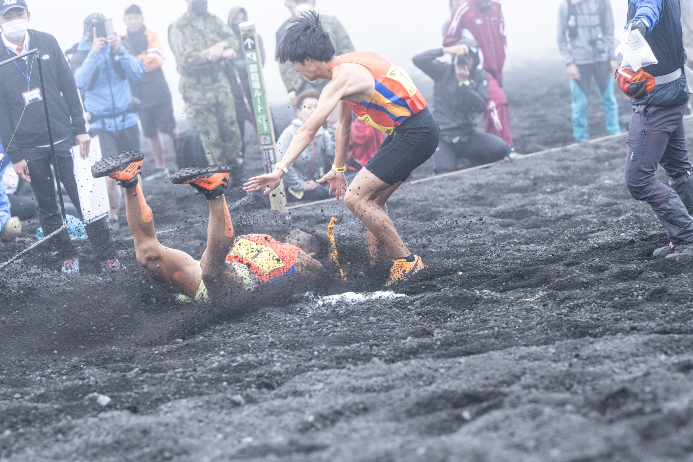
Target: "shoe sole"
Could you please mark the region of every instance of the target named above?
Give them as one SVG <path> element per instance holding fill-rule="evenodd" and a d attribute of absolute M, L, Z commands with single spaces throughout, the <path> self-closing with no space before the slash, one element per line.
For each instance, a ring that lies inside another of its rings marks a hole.
<path fill-rule="evenodd" d="M 170 176 L 171 180 L 173 184 L 186 184 L 196 179 L 219 173 L 231 173 L 231 168 L 224 166 L 214 166 L 212 167 L 196 168 L 192 167 L 181 169 Z"/>
<path fill-rule="evenodd" d="M 96 163 L 92 168 L 92 176 L 95 178 L 105 177 L 113 173 L 126 167 L 133 162 L 144 161 L 144 154 L 137 151 L 129 151 L 114 157 L 108 157 Z"/>

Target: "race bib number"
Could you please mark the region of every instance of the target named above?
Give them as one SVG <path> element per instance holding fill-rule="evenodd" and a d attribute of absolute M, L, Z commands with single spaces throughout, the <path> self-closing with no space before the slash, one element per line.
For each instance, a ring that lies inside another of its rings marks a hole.
<path fill-rule="evenodd" d="M 234 246 L 232 250 L 231 255 L 243 258 L 255 264 L 265 276 L 266 275 L 276 269 L 284 267 L 284 264 L 276 253 L 270 247 L 263 245 L 244 239 L 239 239 Z"/>
<path fill-rule="evenodd" d="M 416 86 L 409 76 L 406 71 L 395 65 L 392 65 L 386 75 L 386 77 L 396 81 L 402 85 L 408 93 L 411 98 L 417 93 L 417 88 Z"/>
<path fill-rule="evenodd" d="M 365 123 L 388 135 L 390 135 L 394 132 L 394 128 L 390 127 L 385 127 L 378 124 L 374 122 L 370 116 L 366 114 L 358 119 Z"/>

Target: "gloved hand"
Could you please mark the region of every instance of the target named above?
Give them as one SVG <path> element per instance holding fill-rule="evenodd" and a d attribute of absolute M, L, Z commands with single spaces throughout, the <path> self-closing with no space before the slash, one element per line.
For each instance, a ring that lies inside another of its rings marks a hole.
<path fill-rule="evenodd" d="M 630 25 L 631 30 L 639 30 L 644 37 L 649 28 L 649 23 L 643 18 L 634 18 L 626 24 L 625 29 L 627 30 Z"/>

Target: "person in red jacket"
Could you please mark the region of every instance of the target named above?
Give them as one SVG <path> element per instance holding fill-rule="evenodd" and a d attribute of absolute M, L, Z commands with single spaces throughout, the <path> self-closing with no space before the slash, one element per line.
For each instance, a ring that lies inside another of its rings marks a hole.
<path fill-rule="evenodd" d="M 445 31 L 443 46 L 448 47 L 458 44 L 464 37 L 473 38 L 479 45 L 482 69 L 488 73 L 489 79 L 489 104 L 484 119 L 485 131 L 500 137 L 512 148 L 514 144 L 510 129 L 507 98 L 502 88 L 503 82 L 502 70 L 505 62 L 505 56 L 506 38 L 504 34 L 504 20 L 500 3 L 493 0 L 450 0 L 450 6 L 454 13 Z"/>

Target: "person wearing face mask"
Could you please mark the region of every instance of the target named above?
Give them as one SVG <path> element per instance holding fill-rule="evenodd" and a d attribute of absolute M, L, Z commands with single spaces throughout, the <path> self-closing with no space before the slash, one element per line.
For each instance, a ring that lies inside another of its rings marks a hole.
<path fill-rule="evenodd" d="M 228 78 L 225 73 L 225 65 L 238 57 L 239 41 L 234 33 L 221 19 L 207 11 L 207 1 L 195 0 L 186 0 L 188 11 L 169 27 L 169 43 L 177 62 L 178 70 L 181 76 L 179 87 L 184 101 L 187 119 L 193 130 L 200 133 L 209 164 L 214 165 L 227 165 L 231 170 L 231 186 L 239 186 L 243 180 L 242 164 L 243 160 L 242 139 L 235 108 L 235 101 Z"/>
<path fill-rule="evenodd" d="M 284 63 L 280 63 L 280 71 L 290 99 L 294 100 L 298 94 L 308 89 L 316 89 L 320 94 L 328 82 L 327 80 L 321 79 L 311 82 L 306 78 L 295 70 L 294 66 L 289 62 Z M 321 14 L 320 17 L 323 28 L 329 34 L 336 52 L 337 56 L 356 51 L 346 30 L 340 21 L 336 17 Z M 290 18 L 282 24 L 276 33 L 276 41 L 277 47 L 281 42 L 287 29 L 293 20 L 303 13 L 316 11 L 316 4 L 315 0 L 285 0 L 285 5 L 291 14 Z"/>
<path fill-rule="evenodd" d="M 330 169 L 334 161 L 335 149 L 334 137 L 329 131 L 321 128 L 316 134 L 311 144 L 302 152 L 294 163 L 289 168 L 284 180 L 289 192 L 288 201 L 309 201 L 329 199 L 329 187 L 316 182 Z M 284 130 L 277 143 L 278 156 L 282 157 L 293 139 L 295 134 L 306 122 L 315 111 L 318 104 L 319 95 L 316 90 L 310 89 L 298 95 L 296 108 L 297 118 Z"/>
<path fill-rule="evenodd" d="M 164 58 L 163 52 L 159 44 L 158 34 L 144 25 L 144 20 L 141 8 L 134 3 L 125 10 L 124 21 L 127 27 L 127 33 L 123 36 L 123 40 L 128 46 L 130 50 L 145 66 L 145 71 L 141 79 L 130 81 L 133 94 L 141 103 L 139 114 L 143 133 L 150 143 L 157 171 L 143 179 L 149 181 L 156 179 L 168 178 L 169 172 L 164 159 L 163 141 L 161 137 L 161 133 L 169 134 L 172 146 L 179 134 L 174 114 L 171 93 L 162 69 Z"/>
<path fill-rule="evenodd" d="M 243 147 L 242 151 L 245 152 L 245 126 L 247 120 L 253 126 L 255 126 L 255 119 L 250 86 L 247 68 L 244 58 L 244 53 L 239 24 L 248 21 L 248 14 L 244 7 L 235 7 L 230 10 L 228 17 L 228 25 L 234 32 L 238 40 L 238 46 L 237 51 L 238 59 L 229 62 L 226 67 L 226 73 L 229 80 L 234 98 L 237 118 L 243 141 Z M 263 66 L 266 60 L 265 51 L 262 38 L 258 33 L 257 38 L 258 40 L 257 47 L 260 52 Z"/>
<path fill-rule="evenodd" d="M 448 47 L 459 44 L 463 37 L 472 39 L 478 43 L 482 69 L 489 74 L 489 103 L 484 118 L 485 131 L 501 138 L 512 148 L 514 144 L 510 129 L 507 97 L 503 90 L 503 69 L 505 58 L 506 38 L 504 34 L 504 20 L 500 3 L 494 0 L 450 0 L 450 6 L 453 14 L 444 34 L 443 46 Z M 508 159 L 517 156 L 513 148 Z"/>
<path fill-rule="evenodd" d="M 25 0 L 5 0 L 0 5 L 0 26 L 3 46 L 0 46 L 0 61 L 4 61 L 32 49 L 39 49 L 39 56 L 32 55 L 0 67 L 0 140 L 18 175 L 30 183 L 38 204 L 39 220 L 46 236 L 62 227 L 62 218 L 58 206 L 53 171 L 53 167 L 57 169 L 61 181 L 73 204 L 80 210 L 78 190 L 75 178 L 71 149 L 77 143 L 82 157 L 88 157 L 91 138 L 88 134 L 82 105 L 72 72 L 55 38 L 51 35 L 27 28 L 31 17 Z M 105 218 L 86 225 L 88 236 L 105 270 L 109 271 L 120 270 L 121 266 L 115 255 L 115 248 Z M 79 274 L 78 254 L 66 231 L 62 231 L 45 245 L 58 252 L 63 273 Z M 57 164 L 53 165 L 43 100 L 48 103 Z M 37 60 L 41 59 L 46 92 L 41 91 Z"/>

